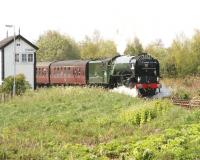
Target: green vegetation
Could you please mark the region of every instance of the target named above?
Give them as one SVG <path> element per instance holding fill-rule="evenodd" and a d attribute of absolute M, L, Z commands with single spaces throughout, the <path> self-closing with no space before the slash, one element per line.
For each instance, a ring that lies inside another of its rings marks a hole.
<path fill-rule="evenodd" d="M 93 37 L 86 36 L 84 40 L 79 43 L 74 40 L 70 37 L 62 34 L 56 31 L 52 31 L 50 30 L 40 36 L 36 44 L 39 48 L 37 52 L 37 61 L 52 61 L 61 60 L 82 59 L 93 59 L 111 57 L 116 56 L 117 52 L 116 46 L 114 42 L 110 40 L 105 40 L 101 37 L 99 32 L 97 31 L 91 36 Z"/>
<path fill-rule="evenodd" d="M 80 52 L 78 46 L 74 40 L 70 37 L 65 35 L 63 35 L 56 31 L 47 31 L 47 32 L 40 36 L 36 44 L 39 48 L 39 49 L 37 52 L 37 61 L 54 61 L 58 60 L 75 59 L 80 59 Z"/>
<path fill-rule="evenodd" d="M 84 59 L 94 59 L 103 58 L 112 57 L 117 55 L 117 50 L 116 46 L 114 42 L 110 40 L 105 40 L 102 38 L 101 37 L 99 32 L 97 31 L 96 30 L 91 38 L 88 36 L 85 37 L 85 41 L 84 39 L 81 43 L 80 41 L 80 48 L 81 58 Z"/>
<path fill-rule="evenodd" d="M 25 93 L 26 90 L 30 88 L 30 84 L 26 81 L 25 76 L 23 74 L 20 74 L 16 75 L 15 79 L 16 87 L 16 95 L 20 95 L 24 93 Z M 12 94 L 13 90 L 14 78 L 13 76 L 7 76 L 9 77 L 5 78 L 1 86 L 0 85 L 0 89 L 1 93 Z"/>
<path fill-rule="evenodd" d="M 143 48 L 142 45 L 137 37 L 132 41 L 129 41 L 127 44 L 126 48 L 124 52 L 125 55 L 138 55 L 138 54 L 143 52 Z"/>
<path fill-rule="evenodd" d="M 34 92 L 26 92 L 24 96 L 15 97 L 12 101 L 0 105 L 0 159 L 82 159 L 146 159 L 192 159 L 200 159 L 199 149 L 200 151 L 200 110 L 187 110 L 173 106 L 168 100 L 148 100 L 133 98 L 115 93 L 109 92 L 103 89 L 95 88 L 68 87 L 66 88 L 56 88 L 40 89 Z"/>

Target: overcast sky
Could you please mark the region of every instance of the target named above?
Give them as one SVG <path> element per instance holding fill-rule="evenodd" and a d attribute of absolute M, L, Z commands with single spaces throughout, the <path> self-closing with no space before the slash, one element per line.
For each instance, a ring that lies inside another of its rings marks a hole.
<path fill-rule="evenodd" d="M 5 24 L 15 24 L 17 33 L 20 26 L 21 30 L 21 34 L 31 41 L 36 41 L 41 34 L 48 30 L 57 30 L 64 34 L 68 34 L 76 40 L 79 41 L 84 39 L 85 35 L 92 35 L 95 29 L 100 32 L 103 38 L 114 40 L 117 44 L 120 52 L 124 49 L 126 42 L 137 36 L 141 41 L 145 45 L 157 39 L 162 39 L 165 46 L 169 46 L 170 44 L 177 34 L 184 32 L 186 36 L 190 37 L 194 33 L 194 29 L 200 29 L 200 0 L 1 0 L 0 19 L 0 39 L 4 38 L 6 34 Z M 9 35 L 13 34 L 13 30 L 9 29 Z"/>

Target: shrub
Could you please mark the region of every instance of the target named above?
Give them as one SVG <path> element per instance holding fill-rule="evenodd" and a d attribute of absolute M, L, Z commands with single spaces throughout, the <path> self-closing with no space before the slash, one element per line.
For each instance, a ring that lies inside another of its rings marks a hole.
<path fill-rule="evenodd" d="M 200 74 L 200 64 L 197 68 L 197 72 L 199 76 Z"/>
<path fill-rule="evenodd" d="M 164 113 L 169 110 L 169 109 L 172 105 L 167 101 L 155 101 L 149 105 L 145 106 L 142 108 L 131 110 L 126 111 L 121 114 L 120 117 L 120 121 L 124 122 L 125 123 L 130 123 L 134 125 L 140 125 L 150 121 L 154 119 L 159 116 L 160 116 Z"/>
<path fill-rule="evenodd" d="M 190 99 L 191 97 L 191 95 L 187 90 L 183 89 L 178 89 L 174 94 L 175 97 L 182 99 Z"/>
<path fill-rule="evenodd" d="M 199 96 L 200 96 L 200 90 L 199 88 L 196 92 L 196 95 Z"/>
<path fill-rule="evenodd" d="M 24 93 L 26 90 L 26 89 L 30 88 L 30 84 L 25 80 L 25 76 L 23 74 L 19 74 L 17 75 L 16 76 L 16 80 L 15 78 L 16 82 L 15 80 L 16 84 L 16 95 L 20 95 Z M 1 92 L 9 94 L 11 94 L 13 91 L 14 77 L 12 76 L 7 76 L 9 77 L 5 78 L 1 86 Z"/>

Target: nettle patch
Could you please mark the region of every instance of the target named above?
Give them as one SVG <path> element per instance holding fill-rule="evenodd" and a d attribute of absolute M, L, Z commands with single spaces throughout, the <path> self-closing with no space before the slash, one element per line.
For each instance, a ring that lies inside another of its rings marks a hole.
<path fill-rule="evenodd" d="M 167 101 L 154 101 L 152 102 L 148 102 L 141 108 L 134 109 L 130 110 L 123 111 L 120 115 L 119 119 L 124 123 L 130 123 L 134 125 L 140 125 L 149 122 L 157 117 L 161 116 L 162 115 L 170 109 L 173 105 Z"/>
<path fill-rule="evenodd" d="M 106 144 L 101 144 L 94 149 L 93 152 L 97 157 L 112 159 L 130 159 L 141 160 L 160 159 L 165 160 L 174 159 L 178 160 L 179 159 L 191 159 L 191 160 L 200 158 L 200 152 L 199 154 L 200 146 L 200 124 L 192 124 L 190 125 L 183 125 L 180 130 L 176 129 L 166 129 L 163 134 L 151 135 L 142 140 L 136 141 L 134 139 L 130 139 L 129 142 L 117 141 L 116 140 Z"/>

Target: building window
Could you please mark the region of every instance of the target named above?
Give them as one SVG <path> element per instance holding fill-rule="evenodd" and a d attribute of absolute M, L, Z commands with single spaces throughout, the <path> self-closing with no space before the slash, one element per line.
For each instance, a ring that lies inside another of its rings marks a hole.
<path fill-rule="evenodd" d="M 27 62 L 27 54 L 22 54 L 22 62 Z"/>
<path fill-rule="evenodd" d="M 33 62 L 33 54 L 28 54 L 28 62 Z"/>
<path fill-rule="evenodd" d="M 15 54 L 15 62 L 19 62 L 19 54 Z"/>

